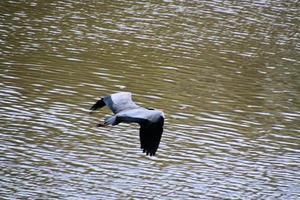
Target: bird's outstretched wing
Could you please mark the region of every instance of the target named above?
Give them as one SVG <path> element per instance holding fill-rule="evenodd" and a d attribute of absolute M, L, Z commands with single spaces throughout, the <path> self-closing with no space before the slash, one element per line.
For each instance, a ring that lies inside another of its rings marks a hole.
<path fill-rule="evenodd" d="M 100 109 L 106 105 L 104 101 L 103 102 L 103 98 L 102 98 L 96 102 L 90 109 L 92 111 L 99 109 Z"/>
<path fill-rule="evenodd" d="M 131 96 L 133 95 L 129 92 L 118 92 L 120 93 L 116 93 L 109 96 L 106 96 L 102 98 L 93 105 L 93 106 L 89 109 L 93 111 L 94 110 L 99 109 L 106 105 L 107 106 L 112 110 L 114 114 L 118 113 L 122 111 L 132 109 L 138 108 L 140 107 L 133 102 Z"/>
<path fill-rule="evenodd" d="M 159 145 L 163 131 L 164 118 L 160 116 L 159 120 L 153 123 L 153 122 L 142 123 L 140 129 L 140 138 L 141 148 L 146 155 L 154 156 L 159 146 Z"/>
<path fill-rule="evenodd" d="M 139 107 L 141 108 L 125 111 L 117 114 L 116 124 L 119 123 L 123 122 L 128 123 L 138 123 L 140 126 L 140 132 L 139 132 L 141 148 L 146 155 L 154 156 L 159 146 L 159 145 L 163 131 L 164 120 L 164 116 L 162 112 L 154 110 L 150 110 L 143 108 Z"/>

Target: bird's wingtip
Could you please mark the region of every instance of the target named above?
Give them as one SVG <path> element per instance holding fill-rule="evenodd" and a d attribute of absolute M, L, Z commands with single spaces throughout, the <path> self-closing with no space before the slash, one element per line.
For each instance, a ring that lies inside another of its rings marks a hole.
<path fill-rule="evenodd" d="M 89 110 L 91 111 L 89 112 L 96 111 L 94 110 L 100 109 L 106 105 L 103 99 L 104 98 L 100 98 L 100 100 L 98 100 L 95 104 L 91 106 Z"/>

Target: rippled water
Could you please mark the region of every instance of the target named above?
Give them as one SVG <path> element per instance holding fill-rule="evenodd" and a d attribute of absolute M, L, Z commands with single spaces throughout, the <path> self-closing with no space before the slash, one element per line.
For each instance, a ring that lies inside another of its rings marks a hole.
<path fill-rule="evenodd" d="M 298 1 L 170 1 L 120 1 L 0 1 L 0 9 L 0 140 L 0 194 L 3 199 L 210 199 L 300 199 L 300 194 L 300 36 L 300 6 Z M 107 109 L 90 115 L 88 109 L 99 97 L 117 91 L 130 91 L 134 93 L 134 100 L 141 105 L 163 109 L 166 115 L 165 131 L 156 157 L 147 157 L 139 150 L 138 126 L 124 124 L 106 129 L 96 128 L 96 124 L 111 112 Z"/>

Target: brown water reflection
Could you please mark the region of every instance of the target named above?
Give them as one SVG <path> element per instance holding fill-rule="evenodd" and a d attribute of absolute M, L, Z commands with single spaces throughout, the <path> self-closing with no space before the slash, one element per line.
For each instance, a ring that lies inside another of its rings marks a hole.
<path fill-rule="evenodd" d="M 168 0 L 151 2 L 118 1 L 106 2 L 54 1 L 50 2 L 34 1 L 29 2 L 1 1 L 0 30 L 0 124 L 0 167 L 0 195 L 5 199 L 39 198 L 46 199 L 141 199 L 224 199 L 300 199 L 299 148 L 300 85 L 299 34 L 299 3 L 295 1 L 199 1 L 177 2 Z M 155 158 L 145 157 L 139 150 L 138 127 L 133 125 L 122 125 L 101 130 L 93 125 L 110 113 L 107 109 L 89 116 L 88 109 L 99 96 L 122 90 L 133 92 L 135 101 L 147 106 L 164 109 L 167 117 L 162 143 Z"/>

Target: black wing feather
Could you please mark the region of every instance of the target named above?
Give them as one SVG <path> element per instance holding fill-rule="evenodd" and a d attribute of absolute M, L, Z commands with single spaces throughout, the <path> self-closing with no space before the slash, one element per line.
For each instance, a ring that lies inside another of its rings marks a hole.
<path fill-rule="evenodd" d="M 100 109 L 106 105 L 104 101 L 103 102 L 103 98 L 102 98 L 96 102 L 96 103 L 89 109 L 93 111 L 99 109 Z"/>
<path fill-rule="evenodd" d="M 164 120 L 162 117 L 158 122 L 154 123 L 149 123 L 151 122 L 141 124 L 140 131 L 140 138 L 141 148 L 146 155 L 154 156 L 159 146 L 159 145 L 163 131 L 163 126 Z"/>

